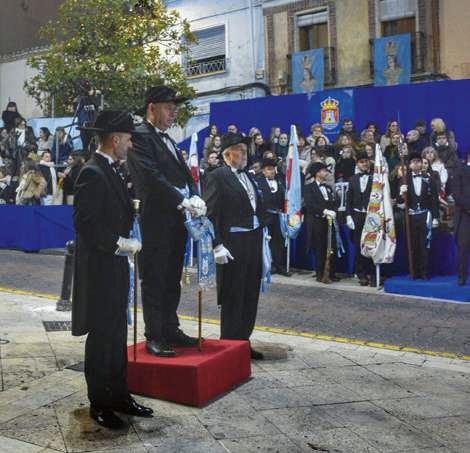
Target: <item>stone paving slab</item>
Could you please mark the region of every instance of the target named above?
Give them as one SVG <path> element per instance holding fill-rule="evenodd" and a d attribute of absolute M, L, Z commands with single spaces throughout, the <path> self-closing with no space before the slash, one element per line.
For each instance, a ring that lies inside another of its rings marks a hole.
<path fill-rule="evenodd" d="M 304 453 L 320 452 L 341 453 L 470 453 L 470 362 L 341 343 L 256 331 L 253 336 L 254 347 L 270 351 L 272 359 L 253 363 L 251 379 L 200 409 L 143 397 L 136 397 L 140 402 L 153 408 L 156 416 L 151 419 L 125 418 L 127 428 L 113 433 L 96 425 L 88 416 L 88 404 L 83 374 L 64 368 L 83 360 L 84 337 L 74 338 L 67 332 L 44 332 L 42 320 L 70 320 L 70 313 L 55 313 L 55 302 L 33 297 L 0 293 L 0 337 L 10 341 L 0 347 L 0 451 L 7 453 L 89 452 L 98 453 L 175 453 L 249 453 L 253 452 Z M 219 326 L 204 323 L 204 337 L 218 338 Z M 182 321 L 184 331 L 194 335 L 198 325 L 191 321 Z M 139 313 L 139 327 L 143 322 Z"/>

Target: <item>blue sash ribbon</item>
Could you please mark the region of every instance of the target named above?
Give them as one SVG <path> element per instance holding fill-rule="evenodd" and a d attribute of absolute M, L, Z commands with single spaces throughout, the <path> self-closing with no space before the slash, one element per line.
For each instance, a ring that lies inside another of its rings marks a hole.
<path fill-rule="evenodd" d="M 262 257 L 262 273 L 261 290 L 263 293 L 267 291 L 268 285 L 272 282 L 271 271 L 271 267 L 272 259 L 271 252 L 269 244 L 268 235 L 268 228 L 264 226 L 263 230 L 263 234 Z"/>

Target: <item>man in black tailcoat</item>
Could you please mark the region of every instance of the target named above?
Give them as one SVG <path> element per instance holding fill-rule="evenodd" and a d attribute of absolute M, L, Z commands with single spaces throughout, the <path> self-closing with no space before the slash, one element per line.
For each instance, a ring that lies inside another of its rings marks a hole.
<path fill-rule="evenodd" d="M 174 122 L 178 104 L 188 99 L 176 96 L 175 90 L 164 86 L 158 86 L 148 89 L 144 108 L 138 113 L 144 116 L 144 122 L 135 129 L 142 133 L 133 142 L 133 151 L 129 154 L 128 167 L 137 196 L 142 202 L 141 220 L 143 245 L 142 256 L 142 297 L 147 351 L 158 356 L 171 357 L 176 355 L 173 346 L 189 346 L 197 344 L 197 339 L 188 336 L 180 329 L 177 314 L 181 291 L 180 285 L 183 267 L 187 233 L 184 223 L 186 211 L 194 216 L 205 215 L 205 204 L 199 196 L 191 173 L 175 143 L 166 131 Z"/>
<path fill-rule="evenodd" d="M 225 165 L 207 174 L 206 189 L 204 196 L 207 206 L 207 214 L 214 226 L 215 236 L 213 243 L 215 259 L 217 266 L 217 300 L 221 308 L 221 339 L 248 340 L 255 325 L 262 274 L 262 254 L 264 209 L 261 195 L 252 176 L 246 171 L 248 138 L 236 133 L 228 132 L 222 138 L 222 153 Z M 252 359 L 263 359 L 262 353 L 251 349 Z"/>
<path fill-rule="evenodd" d="M 281 180 L 276 176 L 276 168 L 277 164 L 274 159 L 263 159 L 262 164 L 262 171 L 255 179 L 262 193 L 265 212 L 265 217 L 264 222 L 268 228 L 271 239 L 269 243 L 272 257 L 272 274 L 278 273 L 285 276 L 291 276 L 291 273 L 286 271 L 286 250 L 285 241 L 282 235 L 280 225 L 279 213 L 282 212 L 285 200 L 285 187 Z"/>
<path fill-rule="evenodd" d="M 455 176 L 453 184 L 453 194 L 455 201 L 455 212 L 454 216 L 455 232 L 455 237 L 457 245 L 458 275 L 458 284 L 463 287 L 466 283 L 468 272 L 468 261 L 470 253 L 470 163 L 470 153 L 469 153 L 465 164 L 460 167 Z"/>
<path fill-rule="evenodd" d="M 347 226 L 353 231 L 353 239 L 355 247 L 355 271 L 358 277 L 361 286 L 376 285 L 374 273 L 374 265 L 371 258 L 364 257 L 361 253 L 361 239 L 372 188 L 372 176 L 370 170 L 370 161 L 366 152 L 360 152 L 357 156 L 357 165 L 359 172 L 352 176 L 349 181 L 346 204 Z"/>
<path fill-rule="evenodd" d="M 409 164 L 406 177 L 406 184 L 400 185 L 400 195 L 397 201 L 400 204 L 404 202 L 403 194 L 407 191 L 410 222 L 411 240 L 414 266 L 416 278 L 429 279 L 428 263 L 430 243 L 428 237 L 431 233 L 430 228 L 437 228 L 439 225 L 439 204 L 436 186 L 429 177 L 422 175 L 422 158 L 420 153 L 411 153 L 409 156 Z"/>
<path fill-rule="evenodd" d="M 320 162 L 314 162 L 307 168 L 306 177 L 313 177 L 314 181 L 304 186 L 304 198 L 306 214 L 307 242 L 307 250 L 313 245 L 315 253 L 316 265 L 316 280 L 322 283 L 325 272 L 325 267 L 327 255 L 328 233 L 328 219 L 334 220 L 336 217 L 337 209 L 339 204 L 330 186 L 325 183 L 326 179 L 330 173 L 326 165 Z M 339 281 L 335 274 L 336 236 L 334 227 L 332 227 L 332 250 L 330 272 L 328 277 L 331 281 L 335 282 Z"/>
<path fill-rule="evenodd" d="M 86 130 L 97 134 L 99 146 L 96 152 L 82 169 L 76 181 L 73 216 L 76 233 L 76 247 L 72 312 L 72 335 L 78 336 L 88 334 L 85 347 L 85 375 L 90 403 L 90 415 L 99 425 L 112 429 L 118 429 L 124 426 L 123 422 L 113 411 L 145 417 L 150 417 L 153 411 L 140 405 L 130 396 L 127 385 L 127 313 L 129 281 L 128 255 L 133 255 L 141 249 L 140 241 L 128 238 L 133 219 L 131 203 L 124 183 L 117 169 L 118 162 L 125 159 L 128 151 L 132 147 L 131 137 L 134 132 L 133 119 L 128 113 L 119 111 L 104 111 L 99 114 L 93 127 Z"/>

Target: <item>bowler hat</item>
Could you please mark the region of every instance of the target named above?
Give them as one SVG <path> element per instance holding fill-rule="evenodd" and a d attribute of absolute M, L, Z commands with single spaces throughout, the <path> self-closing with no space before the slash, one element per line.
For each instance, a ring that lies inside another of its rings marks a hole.
<path fill-rule="evenodd" d="M 168 102 L 174 102 L 177 104 L 185 102 L 191 98 L 184 96 L 177 96 L 175 90 L 169 87 L 162 85 L 158 86 L 150 87 L 147 91 L 145 97 L 145 103 L 144 107 L 137 111 L 136 114 L 143 116 L 145 113 L 149 104 L 151 103 Z"/>
<path fill-rule="evenodd" d="M 271 158 L 264 158 L 262 161 L 262 168 L 269 167 L 269 166 L 276 167 L 277 165 L 276 160 Z"/>
<path fill-rule="evenodd" d="M 318 172 L 323 169 L 328 169 L 328 168 L 324 163 L 320 162 L 315 162 L 311 164 L 310 164 L 306 171 L 306 176 L 309 177 L 315 177 Z"/>
<path fill-rule="evenodd" d="M 103 110 L 98 115 L 93 125 L 91 126 L 86 126 L 76 127 L 80 130 L 101 133 L 125 133 L 136 134 L 135 130 L 133 118 L 128 112 L 116 110 Z"/>
<path fill-rule="evenodd" d="M 356 156 L 356 160 L 357 162 L 361 160 L 369 160 L 369 157 L 366 151 L 360 151 Z"/>
<path fill-rule="evenodd" d="M 420 153 L 418 152 L 411 152 L 408 157 L 408 161 L 410 162 L 414 159 L 422 160 L 422 157 Z"/>
<path fill-rule="evenodd" d="M 251 139 L 239 133 L 228 132 L 222 136 L 221 139 L 221 148 L 222 152 L 227 148 L 231 146 L 233 146 L 242 143 L 246 144 L 248 146 L 250 142 Z"/>

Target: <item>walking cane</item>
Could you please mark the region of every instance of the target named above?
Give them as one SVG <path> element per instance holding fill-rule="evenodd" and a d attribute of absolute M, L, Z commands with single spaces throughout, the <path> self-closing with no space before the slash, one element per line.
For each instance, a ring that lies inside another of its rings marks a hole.
<path fill-rule="evenodd" d="M 199 352 L 202 352 L 202 291 L 201 287 L 199 287 L 198 292 L 198 348 Z"/>
<path fill-rule="evenodd" d="M 133 293 L 134 301 L 134 314 L 133 349 L 133 353 L 134 363 L 137 359 L 137 312 L 138 290 L 139 275 L 138 266 L 138 252 L 134 256 L 134 295 Z M 139 225 L 140 200 L 134 198 L 133 203 L 135 222 Z"/>

